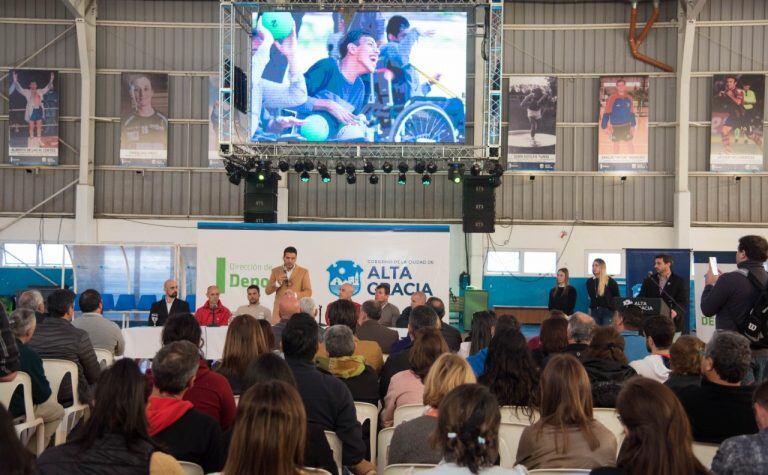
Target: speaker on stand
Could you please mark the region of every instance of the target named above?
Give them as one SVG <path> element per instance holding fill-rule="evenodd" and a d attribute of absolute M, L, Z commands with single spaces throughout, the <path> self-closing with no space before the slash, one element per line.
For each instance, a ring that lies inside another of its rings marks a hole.
<path fill-rule="evenodd" d="M 277 197 L 278 193 L 277 180 L 274 174 L 267 174 L 266 178 L 262 181 L 258 180 L 256 173 L 249 172 L 245 178 L 244 207 L 244 222 L 249 223 L 277 223 Z"/>

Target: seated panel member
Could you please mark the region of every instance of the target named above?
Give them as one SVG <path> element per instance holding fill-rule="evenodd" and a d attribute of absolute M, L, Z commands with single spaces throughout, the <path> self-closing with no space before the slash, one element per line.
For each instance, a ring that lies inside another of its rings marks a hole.
<path fill-rule="evenodd" d="M 157 315 L 157 320 L 156 325 L 160 326 L 164 325 L 169 316 L 176 314 L 190 313 L 189 304 L 185 301 L 178 298 L 178 283 L 173 278 L 165 281 L 163 288 L 165 293 L 164 298 L 153 303 L 150 310 L 150 316 L 148 321 L 148 325 L 153 326 L 152 315 Z"/>
<path fill-rule="evenodd" d="M 234 313 L 236 315 L 251 315 L 253 318 L 271 320 L 271 311 L 266 307 L 260 304 L 260 289 L 258 285 L 250 285 L 247 289 L 247 293 L 248 305 L 243 305 L 237 308 Z"/>
<path fill-rule="evenodd" d="M 232 315 L 231 311 L 220 301 L 220 292 L 218 286 L 212 285 L 207 288 L 206 294 L 207 300 L 202 306 L 198 308 L 194 315 L 200 326 L 224 326 L 228 325 Z"/>

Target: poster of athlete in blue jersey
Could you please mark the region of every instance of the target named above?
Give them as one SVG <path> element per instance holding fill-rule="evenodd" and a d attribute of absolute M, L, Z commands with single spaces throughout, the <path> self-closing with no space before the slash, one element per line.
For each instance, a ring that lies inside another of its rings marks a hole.
<path fill-rule="evenodd" d="M 645 76 L 635 76 L 631 77 L 601 77 L 599 94 L 600 102 L 600 111 L 598 129 L 598 170 L 603 171 L 644 171 L 648 169 L 648 129 L 649 107 L 649 78 Z"/>

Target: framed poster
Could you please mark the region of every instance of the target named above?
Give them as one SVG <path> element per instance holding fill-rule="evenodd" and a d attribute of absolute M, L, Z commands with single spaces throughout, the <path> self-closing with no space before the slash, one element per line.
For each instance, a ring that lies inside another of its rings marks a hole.
<path fill-rule="evenodd" d="M 599 93 L 600 103 L 598 155 L 598 171 L 644 171 L 648 169 L 648 128 L 649 106 L 649 78 L 645 76 L 612 76 L 600 78 L 600 89 Z"/>
<path fill-rule="evenodd" d="M 765 76 L 756 74 L 746 75 L 725 74 L 713 76 L 713 87 L 711 128 L 710 171 L 763 171 L 763 131 Z"/>
<path fill-rule="evenodd" d="M 556 143 L 557 78 L 548 76 L 519 76 L 510 78 L 509 102 L 507 170 L 554 170 L 556 161 L 555 151 Z"/>

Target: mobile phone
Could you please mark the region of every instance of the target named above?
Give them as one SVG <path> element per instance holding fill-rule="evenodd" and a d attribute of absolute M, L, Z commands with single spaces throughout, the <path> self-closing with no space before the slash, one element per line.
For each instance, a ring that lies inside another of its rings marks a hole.
<path fill-rule="evenodd" d="M 715 257 L 709 257 L 709 265 L 713 275 L 718 275 L 719 273 L 717 265 L 717 258 Z"/>

